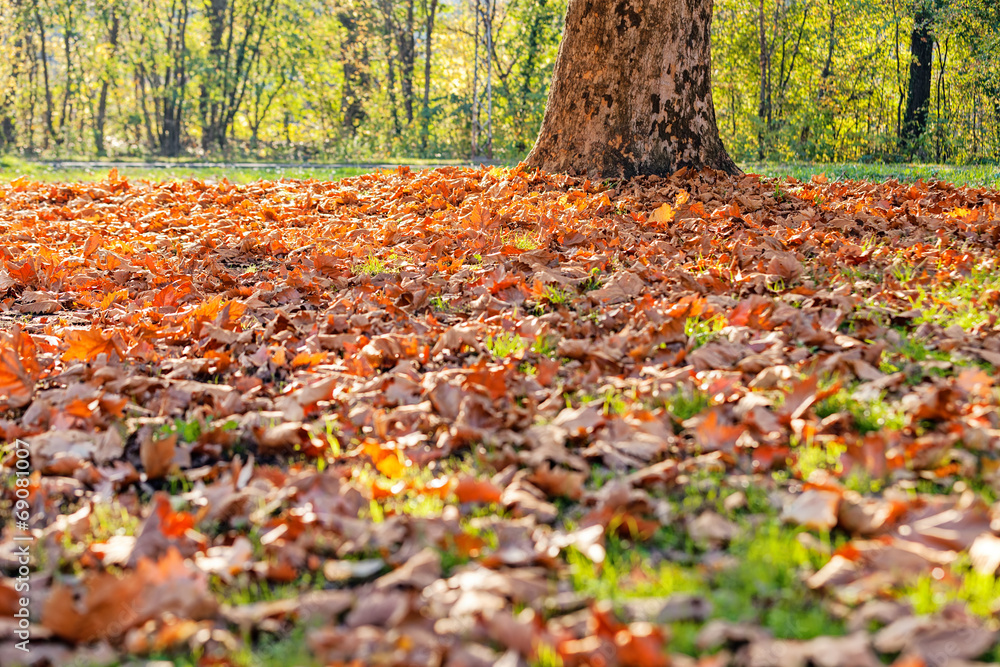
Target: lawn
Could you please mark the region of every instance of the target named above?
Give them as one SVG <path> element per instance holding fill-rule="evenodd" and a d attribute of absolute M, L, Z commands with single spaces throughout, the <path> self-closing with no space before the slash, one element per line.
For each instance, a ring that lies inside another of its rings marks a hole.
<path fill-rule="evenodd" d="M 56 664 L 208 664 L 619 665 L 945 665 L 944 659 L 1000 661 L 1000 503 L 1000 328 L 1000 192 L 931 182 L 908 168 L 805 166 L 760 168 L 776 178 L 705 173 L 597 182 L 503 166 L 341 173 L 266 171 L 156 171 L 157 182 L 123 169 L 70 183 L 17 162 L 24 179 L 0 175 L 0 432 L 4 510 L 27 511 L 0 534 L 0 602 L 6 619 L 18 611 L 16 547 L 30 543 L 32 651 Z M 0 640 L 0 665 L 25 663 L 12 627 Z M 996 171 L 971 168 L 947 178 L 995 185 Z"/>
<path fill-rule="evenodd" d="M 812 176 L 824 174 L 831 180 L 859 180 L 881 182 L 891 178 L 904 182 L 941 180 L 961 185 L 1000 188 L 1000 165 L 875 164 L 845 163 L 748 162 L 741 165 L 744 171 L 774 178 L 792 177 L 801 180 L 809 180 Z M 156 180 L 185 180 L 193 178 L 204 180 L 217 180 L 223 177 L 233 183 L 243 184 L 259 180 L 274 180 L 279 178 L 333 180 L 357 175 L 373 170 L 367 167 L 349 166 L 330 168 L 295 165 L 254 167 L 251 163 L 242 163 L 237 167 L 223 163 L 211 166 L 204 166 L 210 163 L 164 160 L 156 162 L 156 168 L 127 162 L 116 162 L 119 173 L 125 178 Z M 99 181 L 106 176 L 109 168 L 98 162 L 93 167 L 61 166 L 57 163 L 42 163 L 0 155 L 0 182 L 12 180 L 20 176 L 42 182 L 65 181 Z M 425 166 L 460 165 L 460 160 L 437 160 L 433 161 L 396 158 L 384 161 L 388 164 L 406 164 L 418 169 Z M 512 168 L 514 163 L 504 165 Z"/>

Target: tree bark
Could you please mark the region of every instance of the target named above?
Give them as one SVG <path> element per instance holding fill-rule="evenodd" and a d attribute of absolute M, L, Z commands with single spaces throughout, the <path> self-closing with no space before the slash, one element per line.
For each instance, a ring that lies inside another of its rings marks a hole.
<path fill-rule="evenodd" d="M 759 123 L 758 134 L 758 160 L 764 160 L 767 155 L 766 142 L 771 122 L 770 68 L 770 53 L 766 37 L 765 10 L 765 0 L 759 0 L 758 23 L 758 32 L 759 50 L 758 57 L 760 85 L 759 90 L 758 119 Z"/>
<path fill-rule="evenodd" d="M 432 39 L 438 0 L 424 0 L 424 23 L 425 27 L 424 60 L 424 76 L 423 103 L 421 117 L 421 146 L 422 152 L 426 152 L 430 131 L 431 112 L 430 107 L 430 96 L 432 65 Z"/>
<path fill-rule="evenodd" d="M 72 13 L 73 7 L 71 3 L 66 5 L 66 12 L 63 30 L 63 43 L 66 68 L 65 81 L 56 141 L 59 146 L 64 142 L 66 135 L 64 129 L 68 119 L 68 110 L 71 110 L 70 100 L 74 91 L 72 50 L 73 20 Z"/>
<path fill-rule="evenodd" d="M 407 125 L 412 124 L 414 117 L 414 96 L 413 83 L 415 64 L 414 9 L 414 0 L 407 0 L 406 7 L 406 16 L 405 23 L 398 24 L 397 40 L 400 65 L 400 80 Z"/>
<path fill-rule="evenodd" d="M 33 3 L 35 21 L 38 28 L 40 47 L 40 59 L 42 66 L 46 107 L 45 106 L 44 125 L 45 133 L 43 143 L 43 149 L 48 149 L 50 140 L 55 134 L 53 126 L 53 103 L 48 68 L 48 59 L 46 51 L 46 36 L 44 22 L 36 0 Z"/>
<path fill-rule="evenodd" d="M 359 37 L 361 26 L 357 16 L 347 10 L 343 10 L 337 14 L 337 19 L 347 34 L 340 44 L 344 83 L 341 95 L 342 128 L 349 136 L 354 136 L 358 128 L 367 117 L 364 105 L 370 81 L 367 45 Z"/>
<path fill-rule="evenodd" d="M 909 87 L 905 113 L 900 135 L 900 142 L 904 151 L 912 155 L 919 139 L 926 129 L 932 82 L 932 61 L 934 44 L 933 25 L 933 9 L 930 0 L 916 0 L 916 9 L 913 29 L 911 33 L 911 55 L 909 75 Z"/>
<path fill-rule="evenodd" d="M 539 137 L 526 162 L 551 172 L 570 172 L 626 178 L 641 174 L 669 174 L 683 167 L 708 167 L 738 174 L 739 170 L 726 151 L 719 136 L 712 101 L 710 43 L 713 0 L 570 0 L 546 111 Z"/>
<path fill-rule="evenodd" d="M 173 0 L 170 15 L 169 30 L 165 41 L 166 51 L 170 59 L 164 75 L 162 87 L 160 91 L 161 99 L 160 103 L 162 122 L 160 129 L 159 145 L 161 155 L 168 157 L 175 157 L 181 154 L 182 148 L 183 116 L 185 105 L 185 93 L 187 81 L 186 66 L 186 32 L 189 15 L 189 0 Z"/>
<path fill-rule="evenodd" d="M 230 7 L 228 0 L 205 0 L 204 5 L 204 12 L 209 24 L 209 60 L 210 66 L 200 87 L 199 109 L 201 116 L 201 146 L 204 151 L 209 151 L 215 143 L 224 142 L 225 128 L 220 128 L 219 118 L 220 112 L 220 98 L 226 91 L 220 91 L 220 81 L 228 52 L 223 43 L 228 18 L 232 20 L 230 13 L 236 10 Z"/>
<path fill-rule="evenodd" d="M 95 149 L 98 156 L 102 157 L 106 156 L 105 139 L 105 129 L 108 95 L 111 77 L 106 65 L 101 77 L 101 84 L 96 115 L 94 121 L 94 137 Z M 117 6 L 112 5 L 106 18 L 106 23 L 108 30 L 108 43 L 110 47 L 111 57 L 115 57 L 117 53 L 120 20 L 117 10 Z"/>
<path fill-rule="evenodd" d="M 395 56 L 393 52 L 393 45 L 396 32 L 396 22 L 393 10 L 393 0 L 379 0 L 379 8 L 384 18 L 383 34 L 382 34 L 385 50 L 387 70 L 386 83 L 387 94 L 393 129 L 394 136 L 400 136 L 401 128 L 398 115 L 395 87 Z"/>

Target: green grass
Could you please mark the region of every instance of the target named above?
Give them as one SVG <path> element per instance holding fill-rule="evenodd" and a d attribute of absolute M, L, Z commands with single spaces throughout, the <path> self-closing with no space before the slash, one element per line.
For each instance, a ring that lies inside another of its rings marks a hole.
<path fill-rule="evenodd" d="M 176 418 L 172 421 L 162 425 L 157 431 L 158 437 L 166 437 L 176 432 L 180 441 L 193 443 L 198 441 L 205 428 L 214 427 L 226 431 L 231 431 L 238 428 L 238 422 L 232 418 L 219 424 L 213 424 L 213 417 L 208 415 L 204 424 L 196 419 L 185 420 L 181 418 Z"/>
<path fill-rule="evenodd" d="M 967 556 L 962 556 L 949 567 L 949 574 L 960 582 L 956 587 L 954 581 L 940 580 L 932 575 L 923 575 L 913 585 L 902 592 L 902 597 L 912 604 L 915 612 L 919 614 L 931 614 L 954 602 L 964 602 L 971 613 L 987 618 L 993 618 L 1000 610 L 1000 580 L 996 576 L 979 574 L 972 569 Z M 1000 656 L 1000 644 L 994 648 L 995 655 Z"/>
<path fill-rule="evenodd" d="M 812 473 L 818 470 L 824 470 L 838 472 L 843 469 L 840 458 L 847 447 L 841 443 L 836 442 L 821 445 L 809 443 L 800 445 L 795 449 L 796 457 L 795 469 L 801 479 L 808 479 Z"/>
<path fill-rule="evenodd" d="M 859 401 L 852 396 L 851 392 L 846 389 L 842 389 L 835 394 L 819 402 L 814 409 L 817 416 L 822 419 L 837 413 L 848 413 L 853 419 L 855 427 L 860 434 L 877 431 L 884 429 L 899 430 L 905 426 L 905 414 L 901 411 L 887 402 L 883 394 L 877 400 L 865 401 Z"/>
<path fill-rule="evenodd" d="M 926 322 L 939 324 L 946 327 L 955 324 L 967 330 L 987 322 L 990 311 L 995 312 L 997 308 L 980 305 L 979 298 L 986 292 L 992 290 L 1000 290 L 1000 272 L 974 269 L 969 277 L 943 284 L 935 285 L 929 292 L 921 287 L 912 302 L 913 308 L 920 310 L 921 314 L 913 322 L 918 325 Z"/>
<path fill-rule="evenodd" d="M 508 234 L 501 237 L 501 241 L 522 250 L 533 250 L 539 248 L 539 242 L 536 235 L 529 233 L 521 233 L 512 237 Z"/>
<path fill-rule="evenodd" d="M 567 304 L 572 300 L 572 296 L 569 291 L 549 285 L 545 287 L 544 297 L 551 305 L 563 305 Z"/>
<path fill-rule="evenodd" d="M 540 335 L 533 343 L 531 347 L 531 351 L 540 355 L 554 359 L 557 355 L 558 340 L 555 336 L 547 335 Z"/>
<path fill-rule="evenodd" d="M 887 164 L 746 162 L 741 166 L 746 172 L 781 178 L 791 176 L 800 180 L 809 180 L 813 175 L 824 174 L 831 180 L 859 180 L 882 181 L 893 178 L 906 182 L 925 180 L 943 180 L 964 185 L 1000 187 L 1000 166 L 988 165 Z M 223 177 L 234 183 L 247 183 L 259 180 L 274 180 L 280 178 L 334 180 L 370 172 L 368 167 L 347 167 L 335 169 L 292 165 L 276 167 L 249 167 L 245 161 L 238 167 L 221 163 L 216 166 L 192 166 L 188 160 L 157 158 L 149 160 L 169 166 L 150 168 L 137 161 L 135 166 L 127 166 L 131 160 L 116 160 L 120 175 L 133 179 L 164 180 L 186 180 L 192 178 L 217 181 Z M 106 177 L 108 168 L 61 167 L 3 155 L 0 159 L 0 182 L 8 182 L 22 175 L 37 181 L 100 181 Z M 466 164 L 460 160 L 393 158 L 385 160 L 385 164 L 407 164 L 417 169 L 430 165 L 449 164 Z M 514 240 L 516 247 L 524 249 L 536 249 L 538 242 L 526 236 Z M 788 196 L 787 191 L 779 187 L 775 194 L 779 202 Z M 495 167 L 496 174 L 503 174 L 503 168 Z"/>
<path fill-rule="evenodd" d="M 221 163 L 217 166 L 192 166 L 178 161 L 163 167 L 129 166 L 124 162 L 118 163 L 119 176 L 131 179 L 142 179 L 154 181 L 184 180 L 193 179 L 216 181 L 225 178 L 233 183 L 242 184 L 263 180 L 292 179 L 311 179 L 331 181 L 371 172 L 371 168 L 355 167 L 346 167 L 334 169 L 317 167 L 283 166 L 279 167 L 237 167 Z M 51 182 L 62 181 L 95 182 L 104 180 L 108 174 L 110 167 L 89 168 L 56 166 L 4 156 L 0 158 L 0 183 L 8 182 L 24 176 L 33 181 Z M 167 161 L 156 159 L 157 163 Z"/>
<path fill-rule="evenodd" d="M 799 639 L 844 634 L 843 623 L 826 612 L 802 581 L 800 572 L 823 566 L 824 557 L 807 549 L 797 538 L 800 531 L 781 524 L 773 515 L 755 529 L 745 518 L 736 518 L 742 531 L 725 552 L 734 559 L 731 564 L 715 572 L 705 570 L 702 566 L 683 564 L 669 558 L 650 566 L 653 551 L 682 550 L 693 555 L 695 550 L 681 530 L 670 526 L 662 528 L 650 542 L 639 545 L 610 534 L 607 543 L 607 554 L 603 564 L 596 565 L 580 553 L 571 549 L 567 554 L 570 579 L 576 590 L 596 598 L 621 603 L 631 599 L 668 596 L 678 593 L 692 593 L 707 598 L 713 605 L 712 617 L 760 624 L 780 638 Z M 694 638 L 701 625 L 693 622 L 673 623 L 672 650 L 695 655 Z"/>
<path fill-rule="evenodd" d="M 604 282 L 601 278 L 601 273 L 600 269 L 595 267 L 591 271 L 590 276 L 580 284 L 581 291 L 586 292 L 596 290 L 602 286 Z"/>
<path fill-rule="evenodd" d="M 492 355 L 498 358 L 506 358 L 515 355 L 528 349 L 528 341 L 515 334 L 507 332 L 488 336 L 486 340 L 486 344 L 487 348 Z"/>
<path fill-rule="evenodd" d="M 583 405 L 600 405 L 602 412 L 606 415 L 620 415 L 626 413 L 628 406 L 628 402 L 623 394 L 619 391 L 609 388 L 602 393 L 597 395 L 585 393 L 580 396 L 580 403 Z"/>
<path fill-rule="evenodd" d="M 664 401 L 664 406 L 671 414 L 678 423 L 682 422 L 700 413 L 710 406 L 710 398 L 705 392 L 685 386 L 680 386 L 677 391 Z"/>
<path fill-rule="evenodd" d="M 725 327 L 727 323 L 724 317 L 717 316 L 707 319 L 689 317 L 685 322 L 685 333 L 692 341 L 692 348 L 697 348 L 707 343 L 716 338 Z"/>
<path fill-rule="evenodd" d="M 973 165 L 901 164 L 823 163 L 798 163 L 746 162 L 741 165 L 744 171 L 770 177 L 783 178 L 789 176 L 806 182 L 814 175 L 825 174 L 829 180 L 860 180 L 880 182 L 890 179 L 897 179 L 902 182 L 914 182 L 919 179 L 928 180 L 941 180 L 962 185 L 983 186 L 995 188 L 1000 187 L 1000 165 Z"/>
<path fill-rule="evenodd" d="M 370 255 L 362 262 L 353 266 L 351 271 L 356 275 L 377 275 L 389 273 L 396 273 L 397 269 L 393 266 L 400 260 L 396 255 L 390 254 L 387 258 L 383 259 L 375 255 Z"/>
<path fill-rule="evenodd" d="M 277 637 L 272 635 L 265 635 L 254 645 L 246 644 L 236 653 L 227 657 L 235 667 L 285 667 L 289 665 L 308 667 L 320 664 L 312 655 L 306 642 L 306 629 L 300 626 L 293 626 L 286 636 Z M 195 667 L 201 664 L 202 652 L 199 648 L 187 655 L 159 652 L 150 655 L 148 664 L 163 662 L 179 667 Z M 131 666 L 135 663 L 124 663 Z M 116 665 L 123 663 L 112 663 Z"/>

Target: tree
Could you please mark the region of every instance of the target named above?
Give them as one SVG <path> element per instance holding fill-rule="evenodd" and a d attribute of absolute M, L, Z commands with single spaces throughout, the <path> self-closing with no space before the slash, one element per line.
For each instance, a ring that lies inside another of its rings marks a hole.
<path fill-rule="evenodd" d="M 900 142 L 903 150 L 912 156 L 917 142 L 926 130 L 932 83 L 932 61 L 934 45 L 934 36 L 933 25 L 935 10 L 932 0 L 916 0 L 915 7 L 914 23 L 911 35 L 911 57 L 909 73 L 909 85 L 904 119 L 900 131 Z"/>
<path fill-rule="evenodd" d="M 105 141 L 105 129 L 107 110 L 108 95 L 112 77 L 110 70 L 117 54 L 121 17 L 121 8 L 116 0 L 99 6 L 99 12 L 102 22 L 106 28 L 106 57 L 102 63 L 103 69 L 100 76 L 100 91 L 98 97 L 97 107 L 93 123 L 93 131 L 96 154 L 100 157 L 106 156 Z"/>
<path fill-rule="evenodd" d="M 368 26 L 364 12 L 354 8 L 344 8 L 335 15 L 344 32 L 340 45 L 343 74 L 343 83 L 341 93 L 342 128 L 349 136 L 354 136 L 362 123 L 366 120 L 367 116 L 364 105 L 371 82 L 369 57 L 369 52 L 365 33 Z"/>
<path fill-rule="evenodd" d="M 187 33 L 190 14 L 190 0 L 170 0 L 169 11 L 157 14 L 155 6 L 134 17 L 136 25 L 129 27 L 136 34 L 135 70 L 139 104 L 144 120 L 148 142 L 164 156 L 173 157 L 180 155 L 182 148 L 188 77 L 188 58 Z M 151 98 L 152 104 L 147 106 L 147 97 Z"/>
<path fill-rule="evenodd" d="M 199 103 L 202 128 L 202 149 L 209 150 L 214 143 L 221 149 L 226 149 L 227 134 L 241 108 L 248 88 L 251 71 L 259 60 L 266 33 L 274 27 L 273 23 L 281 23 L 281 19 L 275 20 L 276 0 L 249 0 L 239 3 L 235 0 L 206 0 L 204 5 L 210 28 L 208 60 L 204 64 Z"/>
<path fill-rule="evenodd" d="M 629 177 L 640 174 L 667 174 L 683 167 L 711 167 L 731 173 L 740 172 L 721 143 L 712 102 L 710 40 L 713 0 L 651 0 L 645 4 L 634 0 L 571 0 L 567 11 L 564 35 L 555 67 L 550 94 L 539 137 L 528 158 L 528 164 L 551 171 L 589 173 L 606 177 Z"/>

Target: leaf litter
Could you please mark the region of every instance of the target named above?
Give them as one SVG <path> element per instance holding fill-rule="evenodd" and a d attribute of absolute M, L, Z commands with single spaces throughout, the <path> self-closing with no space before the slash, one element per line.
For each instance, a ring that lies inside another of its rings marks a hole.
<path fill-rule="evenodd" d="M 1000 417 L 998 413 L 1000 192 L 935 183 L 780 182 L 762 178 L 702 172 L 601 183 L 518 168 L 378 172 L 337 182 L 283 180 L 250 184 L 127 181 L 114 172 L 98 184 L 13 182 L 0 186 L 0 431 L 7 444 L 22 438 L 30 449 L 31 531 L 43 553 L 32 583 L 33 664 L 100 663 L 154 655 L 198 655 L 198 665 L 238 664 L 241 651 L 302 626 L 308 652 L 318 664 L 557 665 L 958 665 L 997 653 L 1000 538 Z M 787 573 L 791 596 L 829 620 L 830 631 L 786 632 L 766 619 L 775 600 L 753 593 L 738 615 L 714 607 L 767 530 L 790 535 L 811 563 Z M 701 585 L 657 597 L 641 593 L 656 565 L 680 567 Z M 7 524 L 0 538 L 0 603 L 14 611 L 15 530 Z M 23 663 L 9 619 L 0 624 L 0 663 Z M 619 577 L 609 593 L 587 592 L 581 562 L 601 578 Z M 968 284 L 975 296 L 957 301 L 955 287 Z"/>

